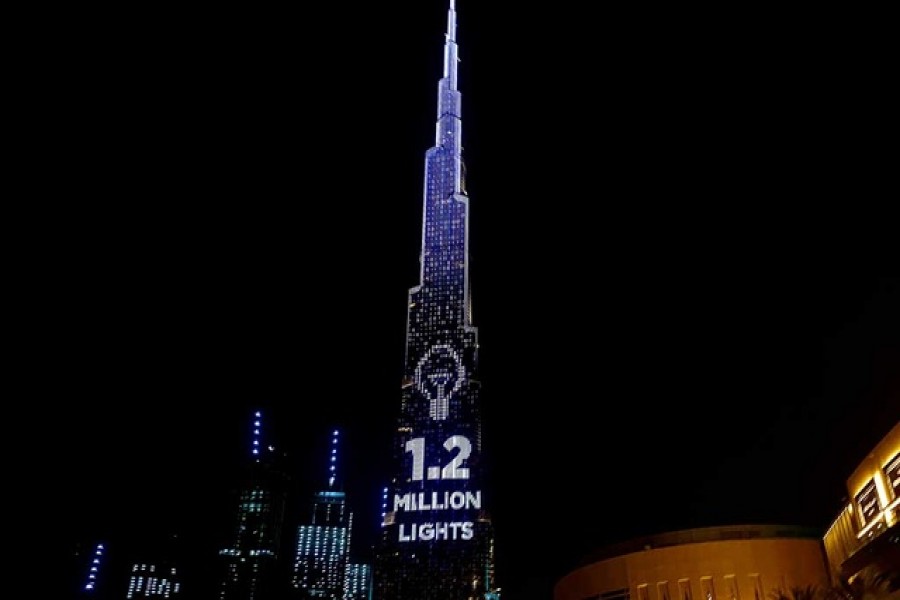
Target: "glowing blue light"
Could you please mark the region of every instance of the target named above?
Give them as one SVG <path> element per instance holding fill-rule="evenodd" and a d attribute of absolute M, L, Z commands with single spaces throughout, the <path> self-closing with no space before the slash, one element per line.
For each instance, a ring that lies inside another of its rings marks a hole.
<path fill-rule="evenodd" d="M 256 462 L 259 462 L 259 446 L 261 446 L 260 435 L 261 437 L 261 411 L 254 411 L 255 419 L 253 422 L 253 438 L 251 447 L 252 453 L 256 458 Z"/>
<path fill-rule="evenodd" d="M 339 434 L 338 430 L 334 430 L 333 434 L 334 436 L 338 436 Z"/>

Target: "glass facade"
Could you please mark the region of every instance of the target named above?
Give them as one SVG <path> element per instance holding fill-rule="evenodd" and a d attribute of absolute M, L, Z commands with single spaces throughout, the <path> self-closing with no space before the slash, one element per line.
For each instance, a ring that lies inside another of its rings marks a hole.
<path fill-rule="evenodd" d="M 478 332 L 472 323 L 468 262 L 469 201 L 466 194 L 461 148 L 461 96 L 457 86 L 458 56 L 455 3 L 451 1 L 444 52 L 444 71 L 438 85 L 438 103 L 435 145 L 426 152 L 420 282 L 409 291 L 406 346 L 400 408 L 394 447 L 394 465 L 375 565 L 373 599 L 378 600 L 480 600 L 493 591 L 493 530 L 484 501 L 481 466 L 482 439 L 477 368 Z"/>

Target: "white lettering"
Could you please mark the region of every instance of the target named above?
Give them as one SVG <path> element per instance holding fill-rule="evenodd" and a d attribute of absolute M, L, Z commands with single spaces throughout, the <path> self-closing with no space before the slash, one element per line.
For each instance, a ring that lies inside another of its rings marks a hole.
<path fill-rule="evenodd" d="M 395 512 L 402 509 L 408 511 L 411 509 L 411 502 L 410 498 L 411 494 L 408 493 L 402 496 L 395 494 L 394 503 L 394 510 Z"/>
<path fill-rule="evenodd" d="M 402 542 L 407 542 L 412 540 L 410 539 L 412 539 L 410 535 L 405 535 L 404 530 L 404 524 L 400 524 L 399 529 L 399 541 Z M 413 525 L 414 529 L 415 525 Z"/>
<path fill-rule="evenodd" d="M 408 524 L 410 529 L 407 534 L 406 524 L 400 524 L 398 529 L 400 542 L 422 541 L 459 540 L 471 540 L 474 536 L 474 524 L 471 522 L 439 522 L 435 523 Z"/>
<path fill-rule="evenodd" d="M 421 511 L 475 509 L 480 511 L 482 504 L 482 492 L 478 491 L 431 492 L 429 497 L 427 492 L 395 494 L 394 501 L 394 512 L 405 511 L 410 512 Z"/>

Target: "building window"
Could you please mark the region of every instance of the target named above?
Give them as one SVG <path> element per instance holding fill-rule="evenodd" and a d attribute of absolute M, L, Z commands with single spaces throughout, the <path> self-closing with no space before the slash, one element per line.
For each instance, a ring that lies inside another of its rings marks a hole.
<path fill-rule="evenodd" d="M 668 581 L 657 582 L 657 592 L 658 590 L 657 599 L 660 600 L 671 600 L 671 598 Z"/>
<path fill-rule="evenodd" d="M 758 573 L 754 573 L 749 575 L 754 596 L 754 600 L 765 600 L 765 596 L 760 575 Z"/>
<path fill-rule="evenodd" d="M 857 504 L 858 513 L 861 521 L 860 526 L 864 527 L 878 516 L 881 509 L 874 479 L 869 481 L 855 497 Z"/>
<path fill-rule="evenodd" d="M 690 583 L 689 579 L 678 579 L 679 596 L 679 600 L 693 600 L 691 590 Z"/>
<path fill-rule="evenodd" d="M 637 586 L 637 600 L 650 600 L 649 593 L 649 588 L 648 584 L 641 584 Z"/>
<path fill-rule="evenodd" d="M 888 483 L 888 487 L 892 489 L 894 498 L 900 498 L 900 452 L 889 461 L 884 470 Z"/>
<path fill-rule="evenodd" d="M 735 576 L 733 574 L 729 574 L 724 577 L 726 600 L 740 600 L 739 590 Z"/>
<path fill-rule="evenodd" d="M 702 597 L 701 600 L 716 600 L 713 584 L 713 581 L 711 576 L 700 577 L 701 593 Z"/>

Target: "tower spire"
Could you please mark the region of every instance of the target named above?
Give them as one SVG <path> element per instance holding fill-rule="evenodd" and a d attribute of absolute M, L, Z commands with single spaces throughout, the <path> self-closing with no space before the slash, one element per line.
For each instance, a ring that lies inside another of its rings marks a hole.
<path fill-rule="evenodd" d="M 455 0 L 450 0 L 450 5 L 448 10 L 447 29 L 445 45 L 443 77 L 447 79 L 451 90 L 457 90 L 457 75 L 458 47 L 456 43 L 456 13 Z"/>
<path fill-rule="evenodd" d="M 252 456 L 256 462 L 260 462 L 261 448 L 262 443 L 261 440 L 261 411 L 255 411 L 253 417 L 252 439 L 251 448 Z"/>
<path fill-rule="evenodd" d="M 335 429 L 332 434 L 331 449 L 329 456 L 329 477 L 328 481 L 329 488 L 334 488 L 337 475 L 336 472 L 338 439 L 339 435 L 339 431 Z"/>

